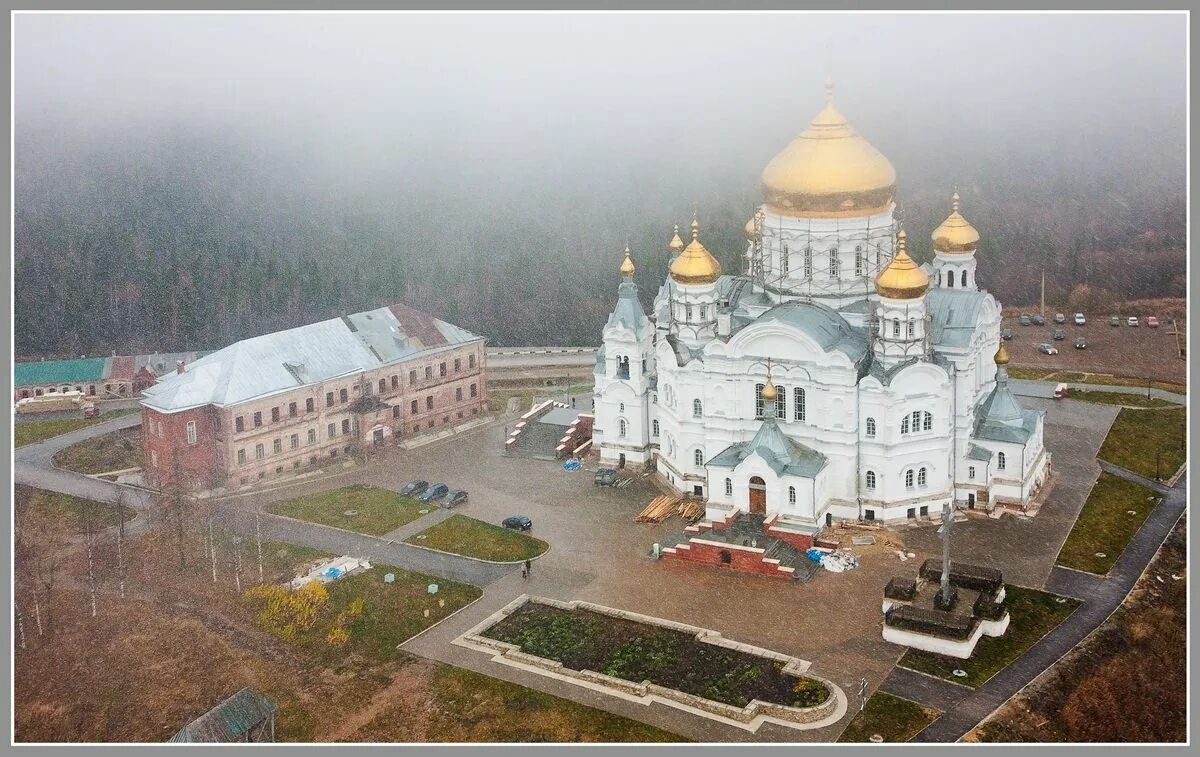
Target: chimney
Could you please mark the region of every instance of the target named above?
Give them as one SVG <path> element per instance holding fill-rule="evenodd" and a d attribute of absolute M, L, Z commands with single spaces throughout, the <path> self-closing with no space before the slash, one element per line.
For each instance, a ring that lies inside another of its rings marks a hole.
<path fill-rule="evenodd" d="M 183 374 L 185 371 L 185 362 L 182 360 L 178 360 L 176 363 L 176 370 L 177 374 Z"/>

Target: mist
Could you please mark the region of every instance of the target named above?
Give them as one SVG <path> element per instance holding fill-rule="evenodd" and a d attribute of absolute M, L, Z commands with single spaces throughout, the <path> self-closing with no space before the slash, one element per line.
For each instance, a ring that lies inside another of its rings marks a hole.
<path fill-rule="evenodd" d="M 854 127 L 894 162 L 899 202 L 918 259 L 928 259 L 928 233 L 944 216 L 955 185 L 963 195 L 964 212 L 982 232 L 980 280 L 1005 301 L 1028 302 L 1033 268 L 1051 267 L 1051 286 L 1064 296 L 1082 276 L 1125 297 L 1181 295 L 1185 263 L 1186 17 L 1179 14 L 456 14 L 18 15 L 14 18 L 17 270 L 18 352 L 212 348 L 232 339 L 387 301 L 407 301 L 505 344 L 595 343 L 614 292 L 621 249 L 632 245 L 644 296 L 662 282 L 671 227 L 699 214 L 706 243 L 731 269 L 742 249 L 741 227 L 758 201 L 760 170 L 821 108 L 825 76 L 835 81 L 837 103 Z M 235 301 L 218 320 L 203 301 L 171 332 L 146 325 L 126 302 L 123 314 L 82 330 L 76 300 L 89 298 L 85 285 L 46 280 L 43 263 L 58 255 L 102 278 L 108 300 L 149 300 L 198 258 L 182 294 L 202 300 L 218 290 Z M 316 266 L 312 286 L 278 294 L 288 307 L 261 311 L 206 279 L 209 270 L 244 262 Z M 1144 262 L 1129 282 L 1104 268 L 1133 245 Z M 146 268 L 178 267 L 152 282 Z"/>

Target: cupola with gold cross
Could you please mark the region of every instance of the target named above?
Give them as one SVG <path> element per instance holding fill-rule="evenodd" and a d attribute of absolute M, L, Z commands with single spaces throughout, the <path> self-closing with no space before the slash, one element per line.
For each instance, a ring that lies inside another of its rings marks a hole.
<path fill-rule="evenodd" d="M 976 289 L 975 273 L 976 267 L 975 255 L 980 236 L 975 227 L 960 213 L 960 197 L 956 189 L 951 200 L 951 213 L 932 233 L 931 238 L 935 254 L 933 265 L 935 272 L 935 285 L 940 288 Z"/>

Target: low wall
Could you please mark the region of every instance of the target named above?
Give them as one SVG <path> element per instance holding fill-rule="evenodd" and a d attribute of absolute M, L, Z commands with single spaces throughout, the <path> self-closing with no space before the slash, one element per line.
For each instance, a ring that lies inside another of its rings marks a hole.
<path fill-rule="evenodd" d="M 672 547 L 664 548 L 660 554 L 660 559 L 682 561 L 709 566 L 729 568 L 743 572 L 748 572 L 770 577 L 785 578 L 794 578 L 794 568 L 780 567 L 778 560 L 764 558 L 765 548 L 749 547 L 714 541 L 708 541 L 701 538 L 692 538 L 689 542 Z M 723 553 L 727 553 L 729 560 L 723 559 Z"/>
<path fill-rule="evenodd" d="M 528 667 L 587 687 L 649 704 L 654 701 L 725 722 L 755 732 L 763 722 L 771 722 L 799 729 L 814 729 L 834 724 L 846 713 L 846 695 L 832 682 L 808 673 L 809 662 L 758 647 L 725 639 L 719 632 L 581 601 L 564 602 L 556 600 L 522 595 L 456 639 L 454 644 L 492 653 L 494 661 Z M 484 636 L 483 632 L 524 606 L 528 601 L 568 611 L 581 610 L 688 633 L 697 641 L 783 663 L 782 672 L 817 680 L 827 688 L 830 696 L 821 704 L 807 709 L 754 700 L 741 708 L 661 686 L 645 681 L 638 683 L 587 670 L 575 671 L 557 662 L 522 652 L 518 646 Z"/>

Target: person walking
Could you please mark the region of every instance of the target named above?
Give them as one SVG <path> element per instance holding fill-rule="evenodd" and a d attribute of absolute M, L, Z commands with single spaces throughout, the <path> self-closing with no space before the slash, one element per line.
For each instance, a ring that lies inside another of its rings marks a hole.
<path fill-rule="evenodd" d="M 522 568 L 522 579 L 529 579 L 528 561 L 526 563 Z"/>
<path fill-rule="evenodd" d="M 531 561 L 527 559 L 524 563 L 524 570 L 527 576 L 531 574 Z"/>

